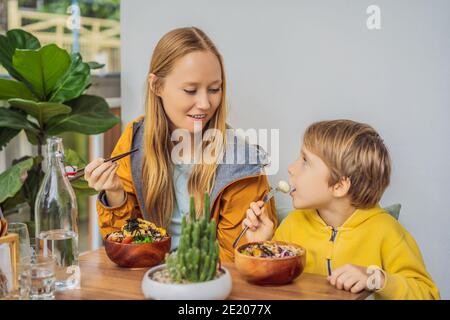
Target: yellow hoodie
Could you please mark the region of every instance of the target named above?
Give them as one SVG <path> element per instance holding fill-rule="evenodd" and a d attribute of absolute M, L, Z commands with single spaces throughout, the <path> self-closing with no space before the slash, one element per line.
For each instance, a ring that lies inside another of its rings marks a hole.
<path fill-rule="evenodd" d="M 419 249 L 414 239 L 402 225 L 379 206 L 369 209 L 357 209 L 340 228 L 334 229 L 326 224 L 315 210 L 295 210 L 284 219 L 274 235 L 274 240 L 297 243 L 305 248 L 307 252 L 305 272 L 327 275 L 333 270 L 347 264 L 353 264 L 367 267 L 375 264 L 385 272 L 385 282 L 384 287 L 374 293 L 376 299 L 439 299 L 439 291 L 426 269 Z"/>

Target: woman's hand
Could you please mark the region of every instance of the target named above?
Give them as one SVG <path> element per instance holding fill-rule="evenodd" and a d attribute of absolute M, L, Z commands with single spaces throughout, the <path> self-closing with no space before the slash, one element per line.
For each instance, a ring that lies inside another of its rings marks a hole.
<path fill-rule="evenodd" d="M 109 161 L 105 163 L 103 158 L 97 158 L 89 163 L 86 167 L 84 171 L 85 173 L 84 177 L 90 187 L 94 189 L 99 192 L 104 190 L 106 193 L 107 201 L 110 206 L 116 206 L 122 203 L 125 197 L 125 194 L 122 182 L 120 178 L 116 173 L 119 164 Z"/>
<path fill-rule="evenodd" d="M 246 233 L 246 237 L 249 242 L 269 240 L 272 238 L 274 224 L 268 216 L 267 210 L 264 206 L 264 201 L 259 201 L 257 202 L 252 202 L 249 208 L 246 213 L 246 217 L 243 221 L 242 226 L 244 229 L 247 225 L 249 228 Z"/>

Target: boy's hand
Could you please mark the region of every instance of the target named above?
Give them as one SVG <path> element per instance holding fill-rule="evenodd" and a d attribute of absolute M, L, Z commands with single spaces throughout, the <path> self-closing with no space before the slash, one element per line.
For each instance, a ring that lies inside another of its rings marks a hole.
<path fill-rule="evenodd" d="M 274 224 L 268 216 L 266 208 L 264 208 L 264 201 L 259 201 L 257 202 L 252 202 L 249 208 L 246 213 L 246 218 L 243 220 L 242 227 L 248 226 L 249 228 L 246 233 L 246 237 L 249 242 L 269 240 L 272 238 Z"/>
<path fill-rule="evenodd" d="M 359 266 L 350 264 L 347 264 L 337 269 L 332 272 L 331 276 L 326 277 L 330 284 L 341 290 L 345 290 L 354 293 L 358 293 L 366 289 L 368 289 L 367 286 L 368 279 L 370 275 L 369 274 L 366 267 Z M 381 278 L 381 288 L 384 284 L 384 275 L 380 272 Z"/>

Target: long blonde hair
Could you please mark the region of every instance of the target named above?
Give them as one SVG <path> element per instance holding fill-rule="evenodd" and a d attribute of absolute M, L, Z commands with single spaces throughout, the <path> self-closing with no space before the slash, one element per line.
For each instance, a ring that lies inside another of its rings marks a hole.
<path fill-rule="evenodd" d="M 177 60 L 194 51 L 209 51 L 216 55 L 220 63 L 222 76 L 222 92 L 221 103 L 204 129 L 218 129 L 222 134 L 219 139 L 215 138 L 203 143 L 203 146 L 210 144 L 212 149 L 216 150 L 215 155 L 220 156 L 226 143 L 226 119 L 227 113 L 225 76 L 222 57 L 215 46 L 205 33 L 199 29 L 194 27 L 174 29 L 162 37 L 154 50 L 148 75 L 153 74 L 157 76 L 152 89 L 150 81 L 147 81 L 147 90 L 144 126 L 144 154 L 142 176 L 142 182 L 145 195 L 145 208 L 149 215 L 151 220 L 159 225 L 167 228 L 170 223 L 175 198 L 174 191 L 171 152 L 174 145 L 171 139 L 171 133 L 169 127 L 169 120 L 164 111 L 161 98 L 155 94 L 163 84 L 165 78 L 172 70 Z M 188 192 L 195 197 L 197 208 L 197 215 L 202 215 L 202 210 L 198 210 L 201 206 L 204 192 L 211 193 L 214 182 L 217 165 L 217 160 L 210 164 L 203 163 L 195 164 L 188 182 Z"/>

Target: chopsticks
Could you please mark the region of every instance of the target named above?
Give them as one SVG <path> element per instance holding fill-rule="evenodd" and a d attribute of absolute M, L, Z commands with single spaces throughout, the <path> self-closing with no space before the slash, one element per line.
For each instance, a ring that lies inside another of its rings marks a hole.
<path fill-rule="evenodd" d="M 66 175 L 70 181 L 73 181 L 78 179 L 83 176 L 84 176 L 84 173 L 85 167 L 78 170 L 74 172 L 67 172 Z M 104 162 L 105 163 L 109 161 L 115 162 L 125 157 L 134 153 L 140 149 L 138 148 L 136 148 L 132 150 L 108 159 L 105 159 Z"/>

